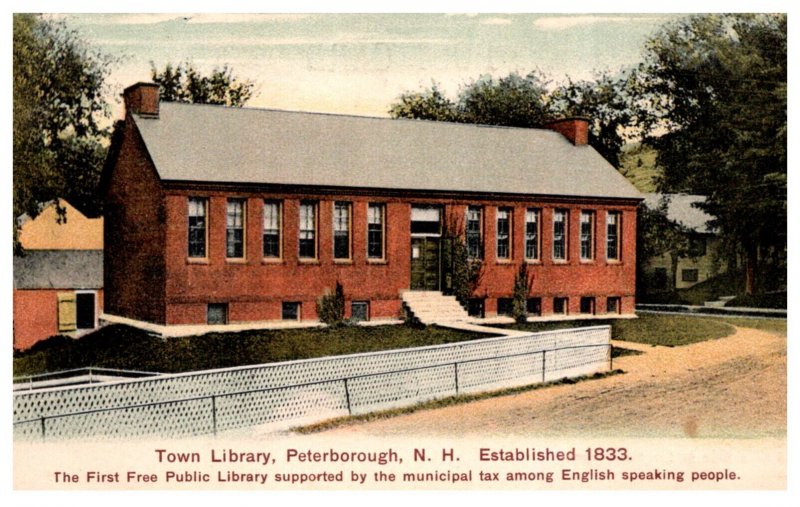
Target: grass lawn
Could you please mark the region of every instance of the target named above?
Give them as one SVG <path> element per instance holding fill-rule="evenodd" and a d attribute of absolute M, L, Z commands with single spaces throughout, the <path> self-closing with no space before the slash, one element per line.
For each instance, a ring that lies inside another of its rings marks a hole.
<path fill-rule="evenodd" d="M 15 352 L 13 367 L 15 376 L 27 375 L 89 366 L 170 373 L 227 367 L 401 348 L 441 344 L 488 337 L 486 335 L 430 326 L 422 330 L 403 325 L 371 327 L 350 327 L 255 331 L 236 333 L 212 333 L 200 336 L 163 339 L 134 328 L 122 325 L 111 325 L 78 340 L 62 337 L 55 337 L 38 343 L 25 352 Z"/>
<path fill-rule="evenodd" d="M 612 338 L 617 340 L 656 345 L 669 346 L 680 346 L 707 340 L 720 338 L 733 334 L 733 328 L 722 319 L 690 317 L 677 315 L 662 315 L 644 314 L 635 319 L 624 319 L 575 322 L 531 323 L 512 326 L 516 329 L 538 331 L 579 326 L 612 325 Z"/>

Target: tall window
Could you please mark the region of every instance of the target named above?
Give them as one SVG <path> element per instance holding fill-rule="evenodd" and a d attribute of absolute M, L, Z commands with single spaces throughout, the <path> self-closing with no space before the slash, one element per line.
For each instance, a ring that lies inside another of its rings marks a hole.
<path fill-rule="evenodd" d="M 538 260 L 539 258 L 539 221 L 540 214 L 539 210 L 533 209 L 528 209 L 526 212 L 525 239 L 525 259 Z"/>
<path fill-rule="evenodd" d="M 281 203 L 276 201 L 265 201 L 263 209 L 263 257 L 268 258 L 281 258 Z"/>
<path fill-rule="evenodd" d="M 497 259 L 510 259 L 510 242 L 511 220 L 511 209 L 507 208 L 498 208 L 497 215 L 497 227 L 496 231 L 497 241 Z"/>
<path fill-rule="evenodd" d="M 227 203 L 226 242 L 226 258 L 244 258 L 244 233 L 245 201 L 242 199 L 229 199 Z"/>
<path fill-rule="evenodd" d="M 581 260 L 590 260 L 594 258 L 594 212 L 588 211 L 581 211 L 580 228 Z"/>
<path fill-rule="evenodd" d="M 334 207 L 333 227 L 334 235 L 334 259 L 350 259 L 350 227 L 351 203 L 347 202 L 335 202 Z"/>
<path fill-rule="evenodd" d="M 317 206 L 315 202 L 302 202 L 300 206 L 299 229 L 299 258 L 313 259 L 316 258 L 316 232 L 317 228 L 316 215 L 316 208 Z"/>
<path fill-rule="evenodd" d="M 466 232 L 466 243 L 469 257 L 475 259 L 480 259 L 483 257 L 482 252 L 482 208 L 471 206 L 467 209 Z"/>
<path fill-rule="evenodd" d="M 188 256 L 191 258 L 206 258 L 206 218 L 207 200 L 203 198 L 189 198 L 188 203 Z"/>
<path fill-rule="evenodd" d="M 619 254 L 620 236 L 620 212 L 609 211 L 607 215 L 607 260 L 619 260 L 620 256 Z"/>
<path fill-rule="evenodd" d="M 368 209 L 368 223 L 367 254 L 369 259 L 384 259 L 384 254 L 385 208 L 383 204 L 369 204 Z"/>
<path fill-rule="evenodd" d="M 555 210 L 553 214 L 553 260 L 567 260 L 567 218 L 568 214 L 566 210 Z"/>

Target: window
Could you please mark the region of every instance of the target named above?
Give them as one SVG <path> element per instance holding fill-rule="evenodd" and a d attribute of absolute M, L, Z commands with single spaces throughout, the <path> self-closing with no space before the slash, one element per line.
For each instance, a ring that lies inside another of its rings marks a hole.
<path fill-rule="evenodd" d="M 620 212 L 609 211 L 607 215 L 607 260 L 619 260 L 620 230 Z"/>
<path fill-rule="evenodd" d="M 470 298 L 468 301 L 468 312 L 469 316 L 484 318 L 485 316 L 485 300 L 482 298 Z"/>
<path fill-rule="evenodd" d="M 316 259 L 316 244 L 317 232 L 316 211 L 317 205 L 313 202 L 301 202 L 299 212 L 300 212 L 299 221 L 299 257 L 302 259 Z"/>
<path fill-rule="evenodd" d="M 432 206 L 412 206 L 411 213 L 411 234 L 429 236 L 441 236 L 441 208 Z"/>
<path fill-rule="evenodd" d="M 281 258 L 281 203 L 274 201 L 265 201 L 263 211 L 263 257 L 268 258 Z"/>
<path fill-rule="evenodd" d="M 541 298 L 536 298 L 528 298 L 526 302 L 526 310 L 529 315 L 541 316 Z"/>
<path fill-rule="evenodd" d="M 526 212 L 525 239 L 525 258 L 529 260 L 539 260 L 539 220 L 540 214 L 539 210 L 533 209 L 528 209 Z"/>
<path fill-rule="evenodd" d="M 203 198 L 192 198 L 190 197 L 188 201 L 188 256 L 191 258 L 206 258 L 206 218 L 207 200 Z"/>
<path fill-rule="evenodd" d="M 301 303 L 297 302 L 282 302 L 282 320 L 300 320 L 300 309 Z"/>
<path fill-rule="evenodd" d="M 242 199 L 229 199 L 227 203 L 226 240 L 226 258 L 244 258 L 244 233 L 245 201 Z"/>
<path fill-rule="evenodd" d="M 497 240 L 497 259 L 507 259 L 511 258 L 510 251 L 511 213 L 511 209 L 507 208 L 498 208 L 497 213 L 497 228 L 496 232 Z"/>
<path fill-rule="evenodd" d="M 383 204 L 373 204 L 368 205 L 367 244 L 367 254 L 369 259 L 384 259 L 384 240 L 385 208 Z"/>
<path fill-rule="evenodd" d="M 612 314 L 619 314 L 621 306 L 619 297 L 607 297 L 607 313 Z"/>
<path fill-rule="evenodd" d="M 590 260 L 594 258 L 594 212 L 588 211 L 582 211 L 580 221 L 580 230 L 581 260 Z"/>
<path fill-rule="evenodd" d="M 223 303 L 224 304 L 207 304 L 207 324 L 213 325 L 214 324 L 227 324 L 228 320 L 228 305 Z"/>
<path fill-rule="evenodd" d="M 512 315 L 513 309 L 513 298 L 498 298 L 498 302 L 497 313 L 499 315 L 504 315 L 508 316 Z"/>
<path fill-rule="evenodd" d="M 334 205 L 333 228 L 334 236 L 333 240 L 334 254 L 334 259 L 350 259 L 350 229 L 351 203 L 347 202 L 336 202 Z"/>
<path fill-rule="evenodd" d="M 595 297 L 581 297 L 580 302 L 580 313 L 585 314 L 595 314 Z"/>
<path fill-rule="evenodd" d="M 553 301 L 553 314 L 561 314 L 566 315 L 568 312 L 568 298 L 564 297 L 556 297 Z"/>
<path fill-rule="evenodd" d="M 681 274 L 681 278 L 683 282 L 698 282 L 698 269 L 682 269 Z"/>
<path fill-rule="evenodd" d="M 482 239 L 482 226 L 483 210 L 479 207 L 470 206 L 467 210 L 466 229 L 466 241 L 469 258 L 480 259 L 483 257 Z"/>
<path fill-rule="evenodd" d="M 357 302 L 355 301 L 351 303 L 351 320 L 356 322 L 365 321 L 369 321 L 369 307 L 368 302 L 362 301 Z"/>
<path fill-rule="evenodd" d="M 555 210 L 553 216 L 553 260 L 567 260 L 567 220 L 568 212 L 565 210 Z"/>

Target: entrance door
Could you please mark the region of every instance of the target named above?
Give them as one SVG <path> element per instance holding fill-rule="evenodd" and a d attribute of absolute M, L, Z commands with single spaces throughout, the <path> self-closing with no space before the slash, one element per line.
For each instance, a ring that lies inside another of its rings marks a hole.
<path fill-rule="evenodd" d="M 411 290 L 421 290 L 436 291 L 440 290 L 440 237 L 411 237 Z"/>
<path fill-rule="evenodd" d="M 76 311 L 77 329 L 93 329 L 95 326 L 95 293 L 79 293 L 76 294 Z"/>

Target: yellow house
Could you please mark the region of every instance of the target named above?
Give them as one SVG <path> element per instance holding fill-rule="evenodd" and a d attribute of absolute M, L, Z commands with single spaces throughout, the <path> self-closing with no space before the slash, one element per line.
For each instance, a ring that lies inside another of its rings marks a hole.
<path fill-rule="evenodd" d="M 89 219 L 64 199 L 60 199 L 46 204 L 39 215 L 34 220 L 24 215 L 20 220 L 21 224 L 19 238 L 20 243 L 25 250 L 103 250 L 103 218 Z M 66 211 L 63 215 L 59 215 L 56 203 Z"/>

